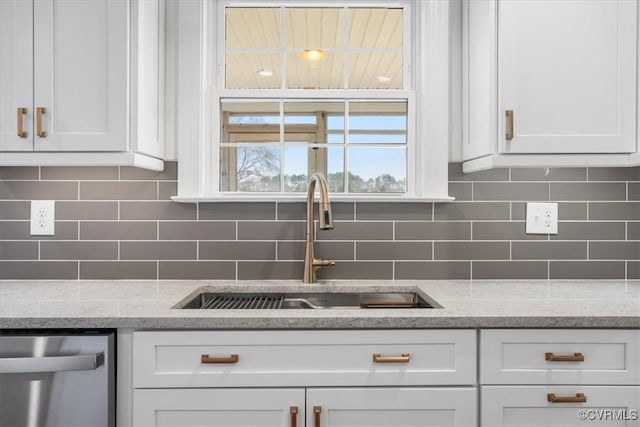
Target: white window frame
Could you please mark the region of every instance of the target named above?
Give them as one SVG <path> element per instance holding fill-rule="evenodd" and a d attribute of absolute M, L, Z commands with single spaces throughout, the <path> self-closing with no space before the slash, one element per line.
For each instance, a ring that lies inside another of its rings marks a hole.
<path fill-rule="evenodd" d="M 217 25 L 219 13 L 224 13 L 224 6 L 237 4 L 245 7 L 248 3 L 241 1 L 218 2 L 214 0 L 179 0 L 178 5 L 178 52 L 176 56 L 177 80 L 177 115 L 176 138 L 178 142 L 178 194 L 173 200 L 187 202 L 216 201 L 302 201 L 305 196 L 298 193 L 271 193 L 219 192 L 220 125 L 219 99 L 230 92 L 223 88 L 220 55 L 224 48 L 224 30 Z M 416 105 L 408 111 L 408 134 L 413 135 L 407 146 L 407 192 L 403 194 L 395 193 L 332 193 L 332 200 L 377 201 L 451 201 L 448 193 L 449 115 L 450 107 L 449 0 L 411 0 L 411 64 L 409 90 L 349 90 L 357 99 L 407 98 Z M 257 98 L 309 98 L 311 90 L 270 90 L 268 95 L 262 90 L 248 91 Z M 352 4 L 360 6 L 381 6 L 370 0 L 328 0 L 320 4 Z M 322 96 L 329 98 L 340 98 L 343 90 L 321 90 Z M 318 0 L 297 0 L 295 6 L 318 6 Z M 270 2 L 253 2 L 253 5 L 269 6 Z M 385 6 L 395 4 L 390 0 Z"/>

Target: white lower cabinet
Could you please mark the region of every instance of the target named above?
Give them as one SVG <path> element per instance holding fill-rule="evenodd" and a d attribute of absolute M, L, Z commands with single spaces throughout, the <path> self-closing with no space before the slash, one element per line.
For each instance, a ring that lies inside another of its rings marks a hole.
<path fill-rule="evenodd" d="M 185 427 L 208 426 L 214 427 L 249 426 L 261 427 L 304 426 L 305 389 L 264 389 L 256 388 L 252 389 L 143 389 L 134 391 L 134 425 L 142 427 L 150 426 L 163 427 Z"/>
<path fill-rule="evenodd" d="M 637 426 L 640 422 L 640 330 L 604 330 L 570 329 L 543 330 L 537 329 L 505 329 L 501 330 L 481 330 L 480 339 L 481 427 L 519 427 L 612 426 Z"/>
<path fill-rule="evenodd" d="M 640 398 L 640 387 L 626 386 L 483 386 L 481 390 L 482 395 L 481 414 L 481 423 L 483 427 L 503 426 L 516 427 L 618 426 L 637 426 L 639 422 Z"/>
<path fill-rule="evenodd" d="M 327 427 L 463 427 L 476 425 L 477 390 L 473 387 L 463 388 L 345 388 L 289 389 L 252 388 L 232 389 L 137 389 L 134 394 L 135 416 L 133 425 L 143 427 L 192 427 L 201 426 L 224 427 L 238 426 L 273 427 L 296 427 L 300 426 Z"/>
<path fill-rule="evenodd" d="M 476 425 L 477 399 L 477 391 L 476 387 L 459 388 L 387 388 L 307 389 L 307 400 L 306 426 L 311 427 L 432 427 L 464 427 Z"/>
<path fill-rule="evenodd" d="M 135 332 L 133 339 L 133 425 L 137 427 L 159 426 L 272 427 L 425 427 L 430 426 L 473 427 L 477 426 L 477 407 L 476 330 L 364 330 L 360 331 L 233 331 Z"/>

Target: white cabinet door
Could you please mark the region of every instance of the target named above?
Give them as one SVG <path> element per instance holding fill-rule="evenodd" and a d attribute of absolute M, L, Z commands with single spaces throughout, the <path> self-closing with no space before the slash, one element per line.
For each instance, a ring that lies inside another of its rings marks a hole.
<path fill-rule="evenodd" d="M 533 1 L 501 0 L 497 2 L 498 42 L 498 139 L 500 153 L 624 153 L 636 151 L 635 134 L 636 112 L 637 2 L 625 0 L 573 0 Z M 505 133 L 508 126 L 505 110 L 513 110 L 513 138 L 508 140 Z"/>
<path fill-rule="evenodd" d="M 33 151 L 33 112 L 32 108 L 33 94 L 33 58 L 32 54 L 33 34 L 33 4 L 31 0 L 1 0 L 0 5 L 0 151 Z M 19 114 L 22 121 L 23 133 L 19 136 Z M 18 112 L 19 108 L 27 109 L 24 113 Z"/>
<path fill-rule="evenodd" d="M 291 427 L 304 426 L 304 416 L 305 394 L 304 389 L 185 389 L 181 390 L 165 389 L 139 389 L 134 391 L 134 427 L 194 427 L 198 426 L 221 427 L 241 426 L 248 427 Z"/>
<path fill-rule="evenodd" d="M 47 136 L 40 136 L 36 133 L 34 146 L 36 151 L 125 151 L 127 147 L 128 104 L 127 100 L 128 62 L 128 24 L 129 2 L 120 0 L 39 0 L 34 3 L 33 17 L 34 26 L 34 108 L 46 108 L 42 121 L 42 129 Z"/>
<path fill-rule="evenodd" d="M 481 407 L 481 426 L 486 427 L 504 426 L 515 427 L 538 427 L 555 426 L 559 427 L 580 426 L 638 426 L 638 408 L 640 408 L 640 387 L 630 386 L 521 386 L 482 386 Z M 587 402 L 581 403 L 555 403 L 549 401 L 548 394 L 553 394 L 558 399 L 579 397 Z"/>
<path fill-rule="evenodd" d="M 465 427 L 477 425 L 476 417 L 477 409 L 477 388 L 365 388 L 307 389 L 306 427 L 401 427 L 452 426 Z"/>

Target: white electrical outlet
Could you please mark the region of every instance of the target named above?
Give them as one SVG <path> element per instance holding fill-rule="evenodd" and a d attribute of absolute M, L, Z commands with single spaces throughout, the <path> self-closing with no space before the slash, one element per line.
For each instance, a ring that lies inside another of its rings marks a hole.
<path fill-rule="evenodd" d="M 526 208 L 526 234 L 558 234 L 558 203 L 527 203 Z"/>
<path fill-rule="evenodd" d="M 49 200 L 35 200 L 31 202 L 31 209 L 30 232 L 31 235 L 54 235 L 55 231 L 54 225 L 55 223 L 55 201 Z"/>

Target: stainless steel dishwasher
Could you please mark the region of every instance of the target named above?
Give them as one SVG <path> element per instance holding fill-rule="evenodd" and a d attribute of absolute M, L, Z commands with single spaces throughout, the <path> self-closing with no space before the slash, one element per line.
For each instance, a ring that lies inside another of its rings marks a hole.
<path fill-rule="evenodd" d="M 23 330 L 0 330 L 0 427 L 109 427 L 115 425 L 115 417 L 114 332 L 110 330 Z"/>

